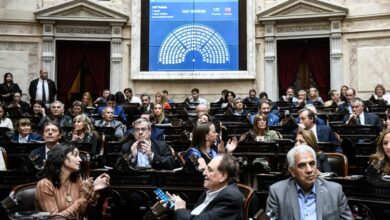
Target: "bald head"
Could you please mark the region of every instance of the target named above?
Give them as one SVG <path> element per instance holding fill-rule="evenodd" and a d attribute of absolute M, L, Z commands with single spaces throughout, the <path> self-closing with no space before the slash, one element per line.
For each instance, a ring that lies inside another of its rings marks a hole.
<path fill-rule="evenodd" d="M 205 113 L 208 113 L 208 109 L 206 105 L 202 104 L 198 104 L 196 108 L 196 112 L 198 116 Z"/>

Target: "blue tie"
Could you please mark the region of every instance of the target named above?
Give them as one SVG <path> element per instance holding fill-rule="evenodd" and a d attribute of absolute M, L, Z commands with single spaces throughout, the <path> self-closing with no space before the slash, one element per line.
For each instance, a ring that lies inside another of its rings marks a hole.
<path fill-rule="evenodd" d="M 46 103 L 46 95 L 45 87 L 44 83 L 45 85 L 45 80 L 42 80 L 42 99 L 43 103 Z"/>

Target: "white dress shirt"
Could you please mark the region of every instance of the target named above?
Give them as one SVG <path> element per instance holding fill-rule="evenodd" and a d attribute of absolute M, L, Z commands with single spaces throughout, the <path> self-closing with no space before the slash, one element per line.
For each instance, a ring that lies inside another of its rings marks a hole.
<path fill-rule="evenodd" d="M 42 91 L 43 93 L 42 88 L 42 83 L 44 83 L 45 91 L 46 100 L 48 103 L 49 99 L 49 89 L 47 80 L 45 80 L 39 79 L 37 86 L 37 90 L 35 100 L 39 100 L 41 101 L 43 100 Z"/>
<path fill-rule="evenodd" d="M 216 191 L 210 191 L 210 190 L 206 192 L 206 197 L 203 203 L 198 206 L 194 209 L 192 210 L 191 215 L 198 215 L 206 208 L 208 204 L 214 200 L 220 191 L 221 191 L 228 186 L 227 185 Z"/>

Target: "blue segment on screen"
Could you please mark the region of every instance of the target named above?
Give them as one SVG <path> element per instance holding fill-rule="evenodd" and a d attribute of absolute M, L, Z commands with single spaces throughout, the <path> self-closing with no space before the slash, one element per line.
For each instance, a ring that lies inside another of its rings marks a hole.
<path fill-rule="evenodd" d="M 239 66 L 238 64 L 239 54 L 238 0 L 219 0 L 215 1 L 207 0 L 150 0 L 149 10 L 149 71 L 184 71 L 207 70 L 238 70 Z"/>

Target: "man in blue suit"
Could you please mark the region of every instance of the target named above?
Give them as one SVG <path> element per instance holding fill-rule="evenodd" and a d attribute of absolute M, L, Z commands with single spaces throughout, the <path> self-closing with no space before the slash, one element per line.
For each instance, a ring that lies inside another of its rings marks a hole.
<path fill-rule="evenodd" d="M 268 118 L 267 122 L 268 126 L 275 126 L 279 125 L 280 120 L 279 116 L 272 112 L 271 113 L 271 108 L 272 104 L 270 101 L 265 99 L 266 100 L 261 100 L 259 104 L 258 109 L 259 110 L 257 114 L 260 114 L 264 116 L 267 116 Z M 250 120 L 253 125 L 254 119 L 256 114 L 250 116 Z"/>
<path fill-rule="evenodd" d="M 98 114 L 102 114 L 103 110 L 107 107 L 111 107 L 114 111 L 114 116 L 118 116 L 118 120 L 119 120 L 125 124 L 126 124 L 127 120 L 126 115 L 122 106 L 118 105 L 117 104 L 115 99 L 115 95 L 111 94 L 107 96 L 107 104 L 106 106 L 102 106 L 98 108 Z"/>
<path fill-rule="evenodd" d="M 298 112 L 301 124 L 299 125 L 303 128 L 307 130 L 312 130 L 315 136 L 316 136 L 317 142 L 328 142 L 332 143 L 336 146 L 335 151 L 340 152 L 342 152 L 342 148 L 340 147 L 338 142 L 336 139 L 335 135 L 332 130 L 330 126 L 324 125 L 316 125 L 316 120 L 314 112 L 309 109 L 302 109 Z"/>

